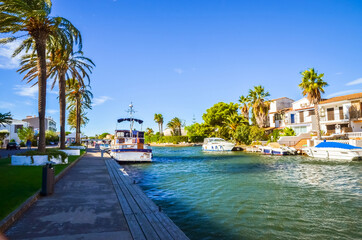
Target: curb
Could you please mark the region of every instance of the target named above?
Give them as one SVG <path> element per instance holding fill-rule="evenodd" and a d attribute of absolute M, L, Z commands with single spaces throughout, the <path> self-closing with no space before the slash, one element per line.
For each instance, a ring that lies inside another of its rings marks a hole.
<path fill-rule="evenodd" d="M 38 190 L 35 194 L 30 197 L 24 202 L 16 209 L 12 212 L 0 222 L 0 233 L 4 233 L 33 205 L 41 196 L 40 194 L 41 190 Z M 56 183 L 76 164 L 80 161 L 87 152 L 86 152 L 81 156 L 77 159 L 77 160 L 73 162 L 66 168 L 55 177 L 55 183 Z"/>

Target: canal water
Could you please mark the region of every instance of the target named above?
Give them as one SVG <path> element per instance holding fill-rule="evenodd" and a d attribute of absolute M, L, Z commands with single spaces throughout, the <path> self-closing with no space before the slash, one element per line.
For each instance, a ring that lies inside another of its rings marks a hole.
<path fill-rule="evenodd" d="M 126 169 L 129 175 L 135 179 L 149 197 L 156 202 L 179 227 L 192 239 L 362 239 L 362 162 L 345 163 L 318 161 L 302 156 L 265 156 L 238 152 L 224 153 L 203 153 L 200 147 L 171 148 L 153 147 L 154 162 L 149 164 L 126 165 Z"/>

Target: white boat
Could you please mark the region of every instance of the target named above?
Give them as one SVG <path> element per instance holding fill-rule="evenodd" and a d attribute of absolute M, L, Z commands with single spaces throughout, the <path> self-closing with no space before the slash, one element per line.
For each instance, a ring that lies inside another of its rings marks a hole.
<path fill-rule="evenodd" d="M 314 147 L 309 147 L 301 149 L 308 155 L 308 156 L 316 158 L 330 159 L 337 160 L 350 160 L 348 161 L 357 160 L 362 160 L 362 148 L 346 144 L 335 142 L 328 142 L 324 141 Z"/>
<path fill-rule="evenodd" d="M 234 148 L 235 144 L 233 143 L 228 142 L 221 138 L 205 138 L 204 140 L 204 144 L 202 145 L 202 149 L 205 151 L 230 151 Z"/>
<path fill-rule="evenodd" d="M 297 151 L 295 148 L 283 146 L 277 143 L 271 143 L 267 146 L 260 146 L 259 148 L 261 152 L 262 153 L 268 155 L 282 155 L 280 156 L 289 155 L 294 155 L 298 152 Z"/>
<path fill-rule="evenodd" d="M 120 118 L 117 122 L 119 123 L 127 121 L 130 122 L 130 130 L 115 130 L 115 134 L 114 138 L 111 142 L 110 148 L 108 150 L 110 156 L 119 162 L 152 162 L 152 150 L 150 146 L 144 143 L 144 132 L 135 130 L 133 126 L 135 122 L 142 124 L 143 120 L 133 118 L 133 104 L 129 105 L 130 109 L 128 111 L 130 114 L 130 118 Z"/>

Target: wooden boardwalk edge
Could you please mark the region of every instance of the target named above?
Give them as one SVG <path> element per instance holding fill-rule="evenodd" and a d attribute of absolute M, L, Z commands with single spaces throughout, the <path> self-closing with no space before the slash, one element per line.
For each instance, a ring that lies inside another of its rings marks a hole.
<path fill-rule="evenodd" d="M 133 183 L 132 179 L 128 176 L 124 175 L 120 169 L 121 167 L 117 162 L 111 159 L 105 161 L 112 183 L 117 195 L 120 204 L 133 238 L 138 239 L 188 239 L 186 235 L 181 230 L 165 213 L 161 212 L 154 202 L 149 198 L 146 195 L 138 185 Z"/>

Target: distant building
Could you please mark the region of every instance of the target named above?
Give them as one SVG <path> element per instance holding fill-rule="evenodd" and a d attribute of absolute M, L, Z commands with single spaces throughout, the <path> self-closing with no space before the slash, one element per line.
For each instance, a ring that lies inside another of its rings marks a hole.
<path fill-rule="evenodd" d="M 166 128 L 163 132 L 163 135 L 166 136 L 172 136 L 172 130 L 170 128 Z M 181 128 L 181 136 L 185 136 L 187 135 L 187 131 L 183 128 Z"/>
<path fill-rule="evenodd" d="M 24 118 L 23 121 L 28 122 L 30 127 L 32 127 L 33 128 L 35 133 L 39 132 L 39 117 L 35 116 L 27 116 L 25 120 Z M 46 117 L 45 120 L 45 130 L 49 130 L 52 131 L 57 132 L 56 122 L 50 117 Z"/>
<path fill-rule="evenodd" d="M 20 143 L 21 140 L 19 138 L 17 133 L 18 129 L 20 129 L 24 127 L 29 127 L 29 123 L 24 121 L 13 119 L 11 123 L 12 124 L 5 124 L 5 126 L 2 126 L 0 123 L 0 130 L 6 130 L 9 132 L 9 136 L 4 140 L 4 145 L 5 145 L 12 139 L 13 139 L 18 143 Z"/>

